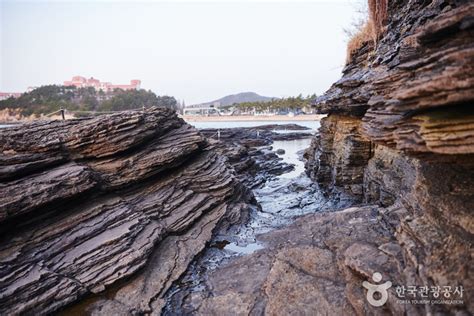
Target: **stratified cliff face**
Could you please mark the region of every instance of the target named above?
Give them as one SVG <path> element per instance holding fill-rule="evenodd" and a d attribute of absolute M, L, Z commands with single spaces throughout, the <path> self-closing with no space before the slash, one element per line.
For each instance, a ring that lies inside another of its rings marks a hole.
<path fill-rule="evenodd" d="M 361 128 L 361 123 L 359 119 L 348 116 L 332 116 L 321 120 L 321 126 L 318 134 L 312 141 L 311 147 L 306 153 L 307 162 L 306 167 L 309 176 L 317 181 L 320 185 L 320 187 L 328 191 L 335 191 L 340 189 L 344 192 L 337 192 L 342 193 L 346 192 L 355 197 L 361 199 L 363 192 L 363 172 L 372 153 L 372 144 L 367 138 L 362 135 Z M 319 150 L 314 150 L 316 145 Z"/>
<path fill-rule="evenodd" d="M 388 1 L 387 21 L 375 46 L 366 45 L 352 56 L 352 61 L 345 67 L 342 78 L 332 86 L 328 92 L 317 100 L 314 105 L 319 112 L 329 114 L 321 123 L 320 133 L 307 152 L 307 172 L 326 192 L 351 195 L 361 202 L 378 204 L 375 217 L 384 219 L 386 226 L 380 225 L 390 238 L 390 251 L 381 248 L 379 239 L 361 238 L 364 243 L 378 250 L 366 254 L 372 258 L 365 258 L 362 253 L 353 266 L 347 256 L 338 261 L 355 276 L 373 282 L 370 278 L 373 271 L 380 272 L 397 285 L 413 286 L 450 287 L 462 286 L 464 290 L 464 304 L 421 304 L 402 307 L 390 299 L 384 310 L 393 313 L 465 312 L 474 313 L 474 303 L 469 298 L 474 291 L 473 262 L 474 214 L 474 3 L 467 1 Z M 361 309 L 361 301 L 353 300 L 350 305 L 360 313 L 366 313 L 368 307 Z M 391 264 L 374 264 L 377 260 L 387 255 Z"/>
<path fill-rule="evenodd" d="M 159 312 L 163 303 L 162 298 L 167 289 L 185 270 L 190 262 L 203 248 L 214 232 L 240 220 L 246 213 L 247 202 L 252 197 L 240 183 L 224 158 L 216 154 L 197 130 L 184 123 L 174 112 L 166 109 L 151 109 L 144 112 L 124 112 L 92 119 L 40 122 L 2 130 L 0 138 L 0 234 L 0 314 L 47 314 L 86 297 L 90 298 L 76 308 L 104 314 Z M 93 303 L 106 297 L 107 301 L 94 307 Z"/>

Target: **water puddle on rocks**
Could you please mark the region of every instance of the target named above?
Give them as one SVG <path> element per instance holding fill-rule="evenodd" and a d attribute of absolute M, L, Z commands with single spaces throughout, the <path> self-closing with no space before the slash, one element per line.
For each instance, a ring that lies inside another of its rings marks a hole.
<path fill-rule="evenodd" d="M 247 244 L 251 244 L 256 242 L 256 236 L 282 226 L 290 224 L 294 218 L 305 214 L 317 212 L 326 206 L 327 200 L 320 192 L 317 186 L 312 180 L 308 178 L 304 171 L 304 163 L 302 158 L 304 150 L 310 146 L 311 139 L 298 139 L 300 140 L 274 141 L 272 145 L 274 151 L 279 151 L 283 162 L 295 165 L 294 170 L 283 174 L 273 179 L 268 181 L 260 188 L 254 189 L 253 192 L 261 208 L 255 208 L 250 211 L 250 219 L 248 223 L 240 227 L 239 230 L 234 232 L 235 240 L 231 240 L 241 247 Z"/>
<path fill-rule="evenodd" d="M 230 242 L 226 240 L 222 240 L 215 243 L 211 246 L 221 249 L 240 254 L 250 254 L 256 251 L 264 248 L 263 245 L 256 243 L 248 243 L 242 246 L 241 246 L 234 242 Z"/>
<path fill-rule="evenodd" d="M 311 139 L 301 139 L 297 140 L 274 141 L 272 145 L 274 151 L 279 151 L 279 156 L 283 162 L 295 165 L 294 170 L 269 180 L 261 187 L 253 190 L 254 195 L 260 206 L 251 208 L 248 222 L 243 225 L 233 227 L 223 235 L 217 237 L 211 247 L 223 250 L 225 257 L 250 254 L 264 248 L 264 244 L 259 243 L 257 239 L 258 235 L 291 223 L 295 217 L 310 213 L 317 212 L 324 205 L 326 200 L 319 192 L 318 187 L 304 174 L 304 163 L 302 159 L 303 151 L 310 145 Z"/>
<path fill-rule="evenodd" d="M 274 141 L 272 145 L 273 149 L 283 160 L 283 161 L 294 165 L 295 169 L 290 172 L 282 174 L 280 177 L 288 179 L 294 178 L 305 172 L 304 164 L 302 160 L 303 151 L 310 146 L 311 140 L 309 137 L 304 139 L 300 139 L 287 141 Z M 280 154 L 278 150 L 283 150 L 284 152 Z"/>

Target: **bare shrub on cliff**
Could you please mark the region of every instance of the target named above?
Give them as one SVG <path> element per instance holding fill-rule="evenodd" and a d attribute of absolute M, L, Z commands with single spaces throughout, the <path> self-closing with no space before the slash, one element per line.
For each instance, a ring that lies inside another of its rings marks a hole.
<path fill-rule="evenodd" d="M 362 6 L 357 11 L 361 17 L 352 24 L 352 29 L 346 29 L 344 30 L 349 37 L 347 48 L 346 64 L 351 62 L 354 53 L 357 51 L 367 43 L 375 44 L 384 30 L 384 26 L 387 19 L 387 4 L 388 0 L 368 0 L 368 2 L 364 2 Z"/>
<path fill-rule="evenodd" d="M 366 43 L 371 42 L 375 42 L 375 36 L 374 27 L 372 22 L 369 18 L 361 27 L 350 39 L 347 45 L 347 52 L 346 63 L 349 63 L 352 59 L 353 54 L 357 51 Z"/>

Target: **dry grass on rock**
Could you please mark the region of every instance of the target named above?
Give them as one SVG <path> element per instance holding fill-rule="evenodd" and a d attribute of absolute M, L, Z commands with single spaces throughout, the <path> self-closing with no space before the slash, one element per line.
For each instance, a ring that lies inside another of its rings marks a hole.
<path fill-rule="evenodd" d="M 368 0 L 368 9 L 369 13 L 366 22 L 360 25 L 359 29 L 353 34 L 348 43 L 347 48 L 347 52 L 346 65 L 352 61 L 354 53 L 356 52 L 366 44 L 371 42 L 375 44 L 378 38 L 383 34 L 384 30 L 384 26 L 388 16 L 387 9 L 387 4 L 388 0 Z"/>

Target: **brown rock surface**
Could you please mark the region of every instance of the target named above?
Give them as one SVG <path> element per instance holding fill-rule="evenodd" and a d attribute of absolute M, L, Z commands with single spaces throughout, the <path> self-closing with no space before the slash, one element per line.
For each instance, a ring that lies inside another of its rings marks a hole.
<path fill-rule="evenodd" d="M 333 115 L 321 120 L 321 126 L 319 130 L 319 135 L 313 139 L 311 147 L 306 150 L 306 168 L 308 175 L 317 181 L 324 190 L 331 191 L 335 188 L 341 188 L 359 199 L 362 199 L 363 189 L 363 172 L 372 153 L 371 142 L 361 134 L 361 123 L 359 119 L 347 116 Z"/>
<path fill-rule="evenodd" d="M 265 248 L 249 255 L 232 260 L 207 274 L 198 288 L 184 296 L 172 309 L 178 314 L 221 315 L 221 313 L 235 315 L 320 315 L 379 314 L 380 310 L 367 304 L 361 283 L 375 272 L 381 272 L 385 280 L 390 280 L 395 284 L 402 284 L 399 278 L 403 260 L 393 234 L 396 227 L 391 224 L 389 218 L 401 210 L 396 207 L 385 209 L 374 206 L 366 206 L 335 212 L 306 215 L 298 219 L 291 226 L 258 236 L 258 240 L 265 244 Z M 395 312 L 404 312 L 406 307 L 394 305 L 381 311 L 386 312 L 391 309 Z"/>
<path fill-rule="evenodd" d="M 363 188 L 361 194 L 364 201 L 387 207 L 378 209 L 392 227 L 390 239 L 384 247 L 378 246 L 387 254 L 374 256 L 372 260 L 362 259 L 361 253 L 372 253 L 363 243 L 372 241 L 365 238 L 347 248 L 344 264 L 370 281 L 369 266 L 380 261 L 378 269 L 383 269 L 393 264 L 382 262 L 395 251 L 399 254 L 396 261 L 397 269 L 388 269 L 391 279 L 406 285 L 423 286 L 462 286 L 466 294 L 474 292 L 474 281 L 472 267 L 473 246 L 474 173 L 473 110 L 471 105 L 474 100 L 474 48 L 472 39 L 474 12 L 474 5 L 466 1 L 394 1 L 388 2 L 387 23 L 384 31 L 374 47 L 363 46 L 344 70 L 343 78 L 333 85 L 328 92 L 313 104 L 319 112 L 329 114 L 311 148 L 306 152 L 308 174 L 325 189 L 332 192 L 340 190 L 354 195 L 347 183 L 335 181 L 341 175 L 351 174 Z M 470 314 L 474 312 L 474 304 L 465 295 L 463 304 L 431 304 L 409 305 L 408 313 Z M 354 159 L 361 164 L 355 169 L 335 156 L 360 156 L 360 147 L 353 148 L 344 141 L 334 141 L 342 131 L 345 135 L 341 139 L 360 138 L 367 142 L 365 153 L 370 152 L 361 159 Z M 357 314 L 366 314 L 367 310 L 356 296 L 346 291 L 348 299 Z M 385 309 L 395 315 L 402 312 L 393 301 L 389 301 Z M 350 279 L 346 279 L 346 287 L 359 287 Z M 347 131 L 348 122 L 355 128 Z"/>

